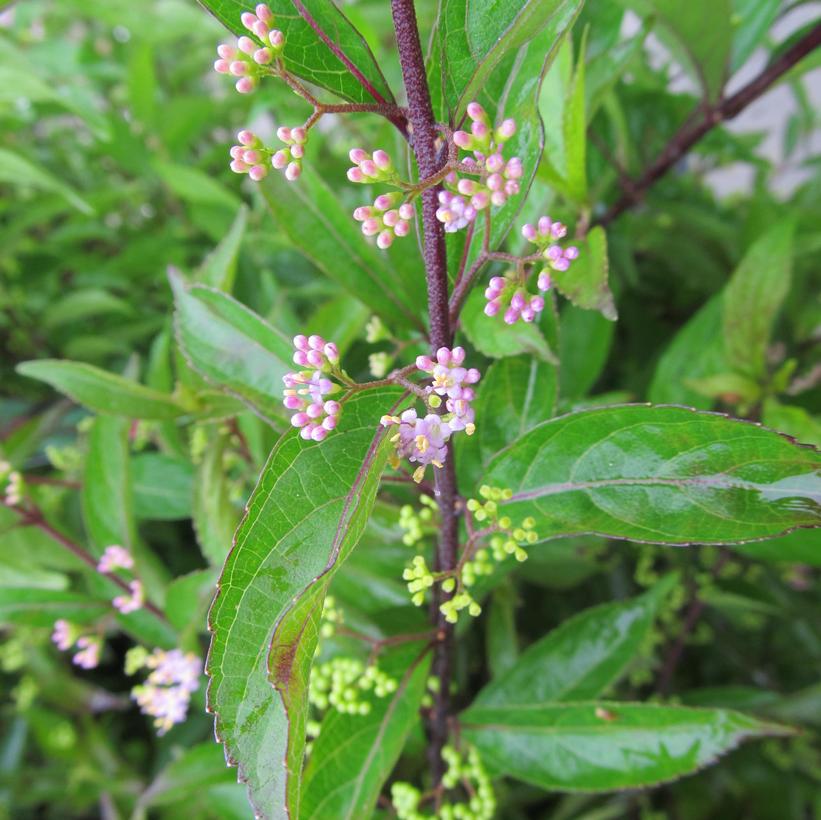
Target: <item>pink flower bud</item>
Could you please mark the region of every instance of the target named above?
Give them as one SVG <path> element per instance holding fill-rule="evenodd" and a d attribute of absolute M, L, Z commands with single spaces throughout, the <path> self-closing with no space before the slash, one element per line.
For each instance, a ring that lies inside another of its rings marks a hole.
<path fill-rule="evenodd" d="M 538 277 L 537 284 L 539 290 L 545 292 L 550 290 L 552 284 L 549 272 L 545 270 L 540 272 Z"/>
<path fill-rule="evenodd" d="M 332 342 L 327 342 L 323 347 L 323 352 L 326 357 L 329 361 L 333 363 L 339 360 L 339 352 L 336 344 Z"/>
<path fill-rule="evenodd" d="M 569 246 L 565 251 L 565 257 L 570 260 L 574 260 L 579 257 L 579 252 L 578 248 L 574 246 Z"/>
<path fill-rule="evenodd" d="M 466 110 L 469 117 L 474 121 L 486 119 L 487 117 L 486 113 L 483 108 L 479 103 L 474 101 L 474 102 L 469 103 Z"/>
<path fill-rule="evenodd" d="M 291 417 L 291 422 L 292 426 L 297 427 L 303 427 L 310 422 L 310 418 L 306 413 L 302 412 L 298 412 Z"/>
<path fill-rule="evenodd" d="M 295 144 L 290 147 L 290 152 L 292 157 L 296 159 L 301 159 L 304 155 L 304 145 L 300 144 Z"/>
<path fill-rule="evenodd" d="M 412 204 L 408 203 L 403 203 L 399 208 L 399 213 L 400 217 L 404 220 L 411 220 L 414 215 L 414 208 Z"/>
<path fill-rule="evenodd" d="M 541 216 L 538 221 L 538 227 L 539 233 L 543 236 L 547 236 L 551 231 L 551 219 L 547 216 Z"/>
<path fill-rule="evenodd" d="M 349 158 L 354 164 L 359 165 L 363 161 L 370 158 L 367 152 L 360 148 L 354 148 L 349 151 Z"/>
<path fill-rule="evenodd" d="M 459 147 L 465 149 L 470 149 L 473 144 L 473 139 L 470 134 L 461 130 L 459 130 L 453 133 L 453 142 Z"/>
<path fill-rule="evenodd" d="M 256 84 L 253 78 L 249 77 L 242 77 L 235 83 L 236 90 L 240 93 L 244 94 L 251 93 L 254 89 Z"/>
<path fill-rule="evenodd" d="M 477 189 L 477 183 L 469 179 L 460 179 L 457 186 L 459 193 L 469 196 L 475 193 Z"/>
<path fill-rule="evenodd" d="M 293 395 L 289 395 L 291 396 L 286 396 L 283 403 L 286 408 L 292 410 L 296 410 L 300 409 L 303 405 L 303 401 L 300 397 Z"/>
<path fill-rule="evenodd" d="M 242 145 L 235 145 L 230 148 L 229 154 L 231 158 L 237 160 L 241 160 L 244 154 L 245 150 Z"/>
<path fill-rule="evenodd" d="M 374 152 L 372 158 L 376 166 L 381 170 L 386 171 L 391 168 L 391 160 L 388 154 L 383 150 L 379 149 Z"/>
<path fill-rule="evenodd" d="M 281 50 L 285 43 L 285 38 L 283 32 L 279 30 L 273 30 L 269 35 L 268 40 L 272 48 L 277 52 Z"/>
<path fill-rule="evenodd" d="M 247 29 L 251 30 L 253 26 L 257 21 L 257 17 L 253 13 L 249 12 L 243 12 L 240 17 L 242 25 Z"/>
<path fill-rule="evenodd" d="M 497 174 L 492 174 L 487 178 L 486 183 L 487 187 L 492 191 L 498 191 L 502 189 L 504 183 L 504 179 L 500 174 L 496 173 Z"/>
<path fill-rule="evenodd" d="M 528 306 L 527 306 L 521 310 L 521 316 L 524 321 L 528 323 L 532 322 L 535 318 L 535 312 Z"/>
<path fill-rule="evenodd" d="M 410 226 L 408 222 L 401 219 L 394 227 L 394 234 L 398 237 L 402 237 L 406 236 L 409 232 Z"/>
<path fill-rule="evenodd" d="M 497 207 L 504 205 L 507 199 L 507 195 L 502 191 L 494 191 L 491 196 L 491 204 Z"/>
<path fill-rule="evenodd" d="M 321 426 L 315 426 L 311 432 L 311 439 L 317 442 L 319 442 L 325 439 L 328 433 L 328 431 Z"/>
<path fill-rule="evenodd" d="M 508 161 L 505 170 L 505 175 L 507 178 L 516 180 L 521 178 L 523 174 L 523 167 L 519 158 L 515 157 Z"/>
<path fill-rule="evenodd" d="M 397 196 L 393 194 L 383 194 L 378 196 L 374 201 L 374 207 L 379 211 L 386 211 L 392 207 Z"/>
<path fill-rule="evenodd" d="M 450 363 L 451 357 L 451 351 L 446 347 L 440 347 L 436 352 L 436 358 L 437 362 L 441 365 L 446 365 Z"/>
<path fill-rule="evenodd" d="M 264 22 L 269 23 L 273 21 L 274 16 L 269 7 L 265 3 L 261 3 L 256 6 L 255 11 L 257 18 Z"/>
<path fill-rule="evenodd" d="M 530 308 L 537 312 L 541 312 L 544 308 L 545 304 L 545 300 L 540 296 L 533 296 L 530 301 Z"/>
<path fill-rule="evenodd" d="M 222 74 L 226 74 L 230 72 L 230 65 L 227 60 L 223 59 L 219 59 L 214 62 L 213 66 L 215 71 Z"/>
<path fill-rule="evenodd" d="M 383 216 L 383 222 L 387 227 L 391 228 L 395 226 L 399 220 L 399 215 L 398 211 L 394 209 L 386 212 Z"/>
<path fill-rule="evenodd" d="M 566 236 L 567 232 L 567 228 L 564 224 L 560 222 L 556 222 L 551 226 L 550 231 L 551 236 L 556 239 L 560 239 Z"/>
<path fill-rule="evenodd" d="M 360 168 L 358 167 L 353 167 L 347 170 L 347 177 L 351 182 L 358 183 L 362 183 L 365 178 Z"/>
<path fill-rule="evenodd" d="M 241 51 L 250 56 L 257 50 L 258 46 L 252 39 L 246 36 L 244 36 L 239 38 L 237 45 L 240 50 Z"/>
<path fill-rule="evenodd" d="M 429 372 L 433 370 L 434 364 L 431 357 L 425 355 L 421 355 L 416 357 L 416 367 L 421 371 L 425 372 Z"/>
<path fill-rule="evenodd" d="M 288 181 L 294 181 L 298 179 L 301 174 L 302 170 L 301 165 L 295 162 L 290 162 L 285 171 L 285 176 Z"/>
<path fill-rule="evenodd" d="M 496 276 L 492 277 L 489 283 L 491 287 L 500 291 L 504 289 L 507 285 L 507 281 L 504 277 Z"/>
<path fill-rule="evenodd" d="M 320 403 L 315 403 L 309 405 L 306 409 L 307 415 L 312 419 L 317 419 L 321 417 L 324 413 L 323 405 Z"/>
<path fill-rule="evenodd" d="M 484 290 L 484 295 L 487 300 L 492 300 L 497 298 L 500 294 L 498 290 L 490 286 L 489 286 Z"/>
<path fill-rule="evenodd" d="M 261 48 L 254 52 L 253 58 L 256 63 L 260 65 L 268 65 L 273 59 L 273 55 L 270 49 L 266 48 Z"/>
<path fill-rule="evenodd" d="M 304 127 L 301 126 L 291 129 L 291 138 L 295 143 L 300 144 L 304 144 L 307 140 L 307 133 Z"/>
<path fill-rule="evenodd" d="M 269 27 L 262 21 L 258 20 L 251 28 L 252 32 L 261 40 L 265 40 L 269 33 Z"/>
<path fill-rule="evenodd" d="M 451 359 L 452 363 L 457 365 L 461 365 L 464 361 L 466 354 L 465 350 L 460 346 L 458 346 L 451 349 Z"/>
<path fill-rule="evenodd" d="M 307 367 L 309 363 L 307 353 L 301 350 L 294 352 L 292 359 L 293 358 L 294 363 L 302 367 Z"/>
<path fill-rule="evenodd" d="M 471 206 L 477 211 L 485 209 L 490 203 L 490 197 L 486 191 L 480 191 L 471 198 Z"/>
<path fill-rule="evenodd" d="M 527 240 L 532 242 L 536 239 L 537 235 L 537 231 L 535 227 L 531 224 L 525 224 L 523 227 L 521 232 L 523 237 Z"/>
<path fill-rule="evenodd" d="M 330 400 L 324 403 L 324 411 L 326 415 L 330 416 L 334 416 L 338 415 L 341 409 L 341 405 L 337 402 L 332 400 Z"/>
<path fill-rule="evenodd" d="M 306 441 L 311 439 L 311 435 L 314 425 L 309 424 L 305 426 L 300 430 L 300 437 Z"/>
<path fill-rule="evenodd" d="M 261 158 L 260 151 L 248 149 L 243 151 L 243 155 L 242 157 L 243 161 L 250 165 L 254 165 L 259 163 Z"/>
<path fill-rule="evenodd" d="M 511 118 L 504 120 L 496 130 L 496 135 L 497 141 L 504 141 L 511 138 L 516 133 L 516 122 Z"/>
<path fill-rule="evenodd" d="M 378 234 L 376 242 L 378 248 L 384 250 L 390 247 L 394 239 L 394 235 L 392 231 L 388 230 L 383 230 Z"/>
<path fill-rule="evenodd" d="M 489 127 L 483 121 L 474 121 L 471 125 L 471 132 L 475 139 L 482 141 L 486 139 L 489 133 Z"/>
<path fill-rule="evenodd" d="M 242 60 L 235 60 L 229 64 L 229 70 L 232 75 L 238 77 L 247 75 L 248 71 L 248 64 Z"/>
<path fill-rule="evenodd" d="M 518 182 L 514 180 L 508 180 L 505 184 L 504 189 L 504 193 L 508 196 L 513 196 L 519 193 L 520 187 Z"/>
<path fill-rule="evenodd" d="M 495 301 L 491 301 L 486 304 L 484 308 L 484 312 L 486 315 L 491 317 L 496 315 L 500 308 L 499 302 Z"/>
<path fill-rule="evenodd" d="M 320 336 L 315 333 L 308 338 L 308 342 L 309 348 L 317 351 L 321 351 L 325 344 L 325 340 Z"/>
<path fill-rule="evenodd" d="M 284 150 L 279 150 L 273 154 L 271 161 L 272 167 L 278 170 L 285 168 L 288 163 L 290 158 L 289 153 Z"/>
<path fill-rule="evenodd" d="M 371 207 L 367 206 L 360 206 L 353 211 L 353 216 L 356 221 L 364 221 L 372 216 L 372 211 Z"/>
<path fill-rule="evenodd" d="M 245 146 L 251 146 L 256 143 L 257 139 L 255 135 L 252 131 L 248 130 L 242 130 L 237 134 L 237 138 L 240 143 Z"/>
<path fill-rule="evenodd" d="M 521 291 L 517 291 L 513 296 L 511 300 L 511 307 L 512 307 L 519 311 L 525 306 L 526 302 L 524 297 Z"/>
<path fill-rule="evenodd" d="M 487 170 L 491 173 L 500 173 L 505 167 L 505 161 L 501 154 L 497 153 L 493 153 L 487 158 L 485 164 Z"/>
<path fill-rule="evenodd" d="M 506 311 L 503 318 L 505 323 L 510 325 L 514 324 L 517 320 L 519 316 L 519 312 L 513 307 L 509 307 Z"/>
<path fill-rule="evenodd" d="M 328 431 L 332 431 L 337 426 L 338 420 L 336 415 L 329 415 L 322 423 L 322 427 Z"/>
<path fill-rule="evenodd" d="M 380 174 L 379 169 L 375 163 L 371 160 L 367 159 L 360 162 L 360 168 L 363 174 L 368 177 L 377 178 Z"/>
<path fill-rule="evenodd" d="M 285 126 L 280 126 L 276 132 L 277 138 L 283 142 L 290 144 L 292 142 L 291 129 Z"/>
<path fill-rule="evenodd" d="M 300 350 L 307 351 L 310 347 L 309 339 L 304 335 L 300 334 L 293 337 L 293 343 L 296 348 Z"/>
<path fill-rule="evenodd" d="M 369 218 L 364 221 L 361 228 L 364 235 L 368 236 L 372 236 L 378 233 L 382 227 L 381 220 L 374 218 Z"/>
<path fill-rule="evenodd" d="M 249 170 L 249 175 L 252 180 L 257 182 L 262 180 L 267 176 L 268 170 L 265 166 L 261 165 L 255 165 Z"/>
<path fill-rule="evenodd" d="M 237 50 L 233 47 L 228 44 L 220 44 L 217 48 L 217 52 L 220 57 L 226 60 L 230 61 L 236 56 Z"/>
<path fill-rule="evenodd" d="M 231 171 L 235 173 L 240 174 L 244 173 L 248 171 L 248 166 L 242 161 L 237 159 L 232 161 L 229 166 Z"/>

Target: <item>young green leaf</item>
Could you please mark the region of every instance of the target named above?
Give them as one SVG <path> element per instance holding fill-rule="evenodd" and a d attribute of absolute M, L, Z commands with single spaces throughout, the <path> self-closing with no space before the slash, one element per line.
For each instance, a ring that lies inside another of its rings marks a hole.
<path fill-rule="evenodd" d="M 109 602 L 83 594 L 64 590 L 23 587 L 10 587 L 0 586 L 0 625 L 25 624 L 31 626 L 51 628 L 57 619 L 62 618 L 78 623 L 93 622 L 110 611 Z"/>
<path fill-rule="evenodd" d="M 526 650 L 514 666 L 479 692 L 472 707 L 508 707 L 536 708 L 540 703 L 580 701 L 598 697 L 621 676 L 640 650 L 668 593 L 677 581 L 677 577 L 672 574 L 648 592 L 632 600 L 611 602 L 584 611 L 565 622 Z"/>
<path fill-rule="evenodd" d="M 618 318 L 613 296 L 608 285 L 608 276 L 609 268 L 606 233 L 600 226 L 596 226 L 589 233 L 580 250 L 580 256 L 567 271 L 551 271 L 551 279 L 558 290 L 576 306 L 586 309 L 597 310 L 607 319 L 614 321 Z"/>
<path fill-rule="evenodd" d="M 308 681 L 325 590 L 335 568 L 355 546 L 365 526 L 389 450 L 378 419 L 400 403 L 400 391 L 376 390 L 356 394 L 344 402 L 339 428 L 322 443 L 304 443 L 294 429 L 284 435 L 272 451 L 236 535 L 234 547 L 228 556 L 209 618 L 212 639 L 207 668 L 209 676 L 208 707 L 215 714 L 217 735 L 226 747 L 227 760 L 239 766 L 239 778 L 248 784 L 251 801 L 262 817 L 297 817 Z"/>
<path fill-rule="evenodd" d="M 577 204 L 582 206 L 587 204 L 588 190 L 586 161 L 587 153 L 587 127 L 585 77 L 586 46 L 588 29 L 585 29 L 578 52 L 575 69 L 568 90 L 562 114 L 562 129 L 567 167 L 565 177 L 567 196 Z"/>
<path fill-rule="evenodd" d="M 626 405 L 577 412 L 543 423 L 520 438 L 491 462 L 484 483 L 513 489 L 513 496 L 503 509 L 516 520 L 533 515 L 540 538 L 586 533 L 653 543 L 682 544 L 705 543 L 735 543 L 775 536 L 797 527 L 821 526 L 821 453 L 754 424 L 678 407 Z"/>
<path fill-rule="evenodd" d="M 196 274 L 196 280 L 201 283 L 227 293 L 232 291 L 236 274 L 239 251 L 246 232 L 248 216 L 248 207 L 242 204 L 230 229 L 217 246 L 203 261 Z"/>
<path fill-rule="evenodd" d="M 325 717 L 304 774 L 303 794 L 299 815 L 300 820 L 321 820 L 332 817 L 336 820 L 355 820 L 371 816 L 383 785 L 393 769 L 411 730 L 419 719 L 418 712 L 425 689 L 429 660 L 422 645 L 416 643 L 398 647 L 379 656 L 379 667 L 398 681 L 397 690 L 391 694 L 371 701 L 371 711 L 366 715 L 347 715 L 333 708 Z"/>
<path fill-rule="evenodd" d="M 159 453 L 149 452 L 134 456 L 130 462 L 135 517 L 143 519 L 162 520 L 176 520 L 191 518 L 194 483 L 194 471 L 189 461 Z"/>
<path fill-rule="evenodd" d="M 727 359 L 733 367 L 751 378 L 762 378 L 766 369 L 766 353 L 774 323 L 790 287 L 794 225 L 791 219 L 786 219 L 772 227 L 751 246 L 735 271 L 724 292 L 724 337 Z"/>
<path fill-rule="evenodd" d="M 169 395 L 148 388 L 138 383 L 85 363 L 51 359 L 24 362 L 17 366 L 17 372 L 25 376 L 43 381 L 78 403 L 93 411 L 103 414 L 150 420 L 162 420 L 173 419 L 186 414 L 191 408 Z"/>
<path fill-rule="evenodd" d="M 560 791 L 608 791 L 651 786 L 677 779 L 706 767 L 747 739 L 791 734 L 791 729 L 727 710 L 626 703 L 533 704 L 518 706 L 472 706 L 460 716 L 463 735 L 477 747 L 485 764 L 493 775 L 508 775 L 545 789 Z"/>
<path fill-rule="evenodd" d="M 268 4 L 275 16 L 274 26 L 284 32 L 286 44 L 283 55 L 286 68 L 298 76 L 327 90 L 346 100 L 357 103 L 393 103 L 393 96 L 364 38 L 334 3 L 329 0 L 269 0 Z M 253 8 L 253 4 L 240 0 L 198 0 L 204 7 L 231 32 L 240 37 L 249 34 L 240 21 L 241 13 Z"/>
<path fill-rule="evenodd" d="M 175 329 L 178 342 L 190 366 L 210 383 L 238 398 L 264 418 L 283 417 L 281 400 L 284 375 L 291 370 L 292 347 L 289 340 L 252 311 L 225 293 L 199 285 L 186 286 L 175 273 L 170 277 L 175 301 Z"/>

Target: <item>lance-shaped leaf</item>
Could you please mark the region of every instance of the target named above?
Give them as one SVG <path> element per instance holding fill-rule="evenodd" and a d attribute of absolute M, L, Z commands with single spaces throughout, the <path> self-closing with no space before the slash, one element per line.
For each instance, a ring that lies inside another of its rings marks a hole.
<path fill-rule="evenodd" d="M 424 692 L 429 663 L 421 644 L 412 644 L 397 648 L 380 656 L 379 667 L 399 682 L 396 691 L 385 697 L 371 699 L 371 711 L 366 715 L 348 715 L 333 709 L 325 717 L 304 775 L 304 794 L 299 813 L 300 820 L 321 820 L 332 817 L 336 820 L 355 820 L 371 816 L 383 784 L 393 769 L 409 733 L 419 718 L 418 712 Z"/>
<path fill-rule="evenodd" d="M 433 64 L 439 66 L 441 73 L 440 85 L 443 90 L 443 113 L 461 117 L 468 102 L 476 98 L 486 86 L 491 75 L 506 56 L 533 40 L 537 40 L 540 51 L 545 54 L 572 24 L 582 4 L 579 0 L 480 0 L 473 2 L 466 0 L 447 0 L 441 4 L 437 28 L 436 55 Z"/>
<path fill-rule="evenodd" d="M 326 275 L 385 319 L 393 327 L 422 326 L 418 316 L 419 302 L 410 296 L 415 291 L 408 289 L 395 268 L 388 263 L 385 255 L 367 243 L 351 214 L 340 203 L 337 195 L 315 171 L 306 167 L 298 186 L 291 185 L 280 175 L 271 175 L 260 188 L 276 221 L 298 249 Z"/>
<path fill-rule="evenodd" d="M 728 363 L 752 378 L 762 377 L 766 368 L 766 353 L 774 323 L 783 302 L 789 292 L 791 279 L 793 222 L 788 219 L 777 224 L 761 236 L 748 250 L 725 289 L 723 299 L 724 339 Z"/>
<path fill-rule="evenodd" d="M 565 271 L 551 271 L 551 278 L 558 290 L 574 304 L 581 308 L 597 310 L 606 318 L 612 321 L 616 320 L 617 314 L 612 294 L 608 285 L 608 273 L 609 269 L 606 234 L 600 226 L 596 226 L 590 232 L 580 249 L 580 257 Z"/>
<path fill-rule="evenodd" d="M 472 706 L 460 716 L 463 735 L 479 748 L 484 763 L 493 775 L 508 775 L 546 789 L 564 791 L 606 791 L 650 786 L 676 779 L 705 767 L 746 739 L 790 734 L 790 730 L 776 724 L 764 722 L 734 711 L 625 703 L 591 702 L 519 706 Z"/>
<path fill-rule="evenodd" d="M 170 277 L 175 301 L 175 329 L 178 342 L 189 364 L 210 383 L 239 398 L 264 418 L 283 417 L 282 402 L 283 376 L 291 370 L 292 347 L 289 340 L 255 313 L 225 293 L 199 285 L 187 287 L 175 273 Z"/>
<path fill-rule="evenodd" d="M 775 536 L 797 527 L 821 526 L 821 453 L 766 428 L 720 415 L 667 406 L 625 405 L 578 412 L 543 423 L 520 438 L 490 463 L 485 483 L 513 489 L 513 496 L 503 509 L 516 520 L 532 514 L 541 538 L 587 533 L 654 543 L 680 544 L 703 543 L 735 543 Z"/>
<path fill-rule="evenodd" d="M 348 19 L 331 0 L 269 0 L 268 5 L 275 15 L 274 27 L 285 33 L 286 44 L 282 57 L 288 70 L 344 99 L 359 103 L 393 103 L 393 96 L 364 38 Z M 254 4 L 243 0 L 198 0 L 201 4 L 229 30 L 238 36 L 248 35 L 248 31 L 242 26 L 240 17 L 243 12 L 253 9 Z"/>
<path fill-rule="evenodd" d="M 150 420 L 168 420 L 184 415 L 192 409 L 170 395 L 153 390 L 133 381 L 85 363 L 50 359 L 25 362 L 17 366 L 17 372 L 25 376 L 43 381 L 78 403 L 98 413 Z"/>
<path fill-rule="evenodd" d="M 239 766 L 239 778 L 248 784 L 250 799 L 260 816 L 272 818 L 296 817 L 307 705 L 307 680 L 314 651 L 325 588 L 338 563 L 353 549 L 362 532 L 371 509 L 389 447 L 378 419 L 399 404 L 401 393 L 390 389 L 360 392 L 345 401 L 338 429 L 322 443 L 305 443 L 293 429 L 283 436 L 272 451 L 235 537 L 209 617 L 212 639 L 207 668 L 210 678 L 208 708 L 215 713 L 217 736 L 225 744 L 227 760 Z"/>
<path fill-rule="evenodd" d="M 666 596 L 677 581 L 677 575 L 670 575 L 648 592 L 632 600 L 607 603 L 581 612 L 529 647 L 506 674 L 496 678 L 477 695 L 473 707 L 527 706 L 532 708 L 548 702 L 585 700 L 596 697 L 619 678 L 641 649 L 653 626 L 654 620 Z"/>

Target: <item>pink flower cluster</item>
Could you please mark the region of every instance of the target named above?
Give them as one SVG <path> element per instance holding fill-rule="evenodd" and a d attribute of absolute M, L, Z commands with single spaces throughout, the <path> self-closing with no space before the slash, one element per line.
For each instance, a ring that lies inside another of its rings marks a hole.
<path fill-rule="evenodd" d="M 360 148 L 354 148 L 349 153 L 349 157 L 353 165 L 346 173 L 350 182 L 368 184 L 366 183 L 393 181 L 397 176 L 391 159 L 387 152 L 381 149 L 374 151 L 372 155 Z"/>
<path fill-rule="evenodd" d="M 506 160 L 502 152 L 505 144 L 516 132 L 515 120 L 507 119 L 494 129 L 487 114 L 478 102 L 471 102 L 466 109 L 471 122 L 470 132 L 460 130 L 453 133 L 453 142 L 461 149 L 473 152 L 473 156 L 462 159 L 463 173 L 476 175 L 479 179 L 459 178 L 454 171 L 445 178 L 446 189 L 439 194 L 440 207 L 437 211 L 437 218 L 444 223 L 446 231 L 453 232 L 465 227 L 474 221 L 479 212 L 491 206 L 501 207 L 509 197 L 519 193 L 523 167 L 520 159 L 516 156 Z"/>
<path fill-rule="evenodd" d="M 240 131 L 237 136 L 238 143 L 231 147 L 230 152 L 231 160 L 230 169 L 237 174 L 248 174 L 251 179 L 258 182 L 268 175 L 269 165 L 278 170 L 283 170 L 287 179 L 294 182 L 302 173 L 302 159 L 304 155 L 304 146 L 307 141 L 307 131 L 301 127 L 292 128 L 282 127 L 277 130 L 277 137 L 287 144 L 285 148 L 275 151 L 264 146 L 259 137 L 249 130 Z"/>
<path fill-rule="evenodd" d="M 339 390 L 340 386 L 327 376 L 338 374 L 339 355 L 336 345 L 317 335 L 310 336 L 298 335 L 293 339 L 296 350 L 293 359 L 296 364 L 310 369 L 288 373 L 283 378 L 285 386 L 283 403 L 288 410 L 294 411 L 291 421 L 293 426 L 300 429 L 300 436 L 305 440 L 322 441 L 337 425 L 342 406 L 339 402 L 326 398 Z"/>
<path fill-rule="evenodd" d="M 134 566 L 133 558 L 129 551 L 120 545 L 111 545 L 106 547 L 97 564 L 98 571 L 109 575 L 120 569 L 131 571 Z M 112 601 L 113 606 L 124 615 L 142 608 L 145 602 L 145 594 L 144 587 L 141 581 L 136 578 L 128 582 L 128 593 L 114 597 Z"/>
<path fill-rule="evenodd" d="M 413 217 L 414 211 L 413 205 L 407 202 L 400 204 L 403 195 L 397 192 L 377 196 L 372 206 L 361 206 L 354 210 L 353 215 L 356 220 L 362 223 L 362 231 L 365 236 L 377 236 L 376 243 L 380 249 L 386 249 L 391 246 L 395 237 L 404 237 L 410 232 L 410 221 Z"/>
<path fill-rule="evenodd" d="M 193 653 L 184 653 L 178 649 L 167 651 L 156 649 L 145 658 L 144 666 L 151 670 L 145 683 L 132 688 L 132 697 L 137 703 L 143 713 L 153 717 L 159 735 L 163 735 L 175 724 L 183 722 L 186 717 L 192 693 L 199 688 L 199 679 L 202 669 L 200 660 Z"/>
<path fill-rule="evenodd" d="M 429 413 L 421 418 L 414 409 L 405 410 L 400 416 L 383 415 L 381 422 L 383 426 L 398 426 L 398 432 L 392 439 L 396 447 L 397 464 L 400 457 L 419 465 L 412 475 L 417 483 L 422 480 L 427 465 L 442 466 L 447 455 L 447 443 L 454 432 L 465 431 L 469 436 L 475 431 L 474 412 L 471 403 L 476 395 L 471 385 L 479 381 L 481 375 L 476 368 L 464 368 L 465 350 L 460 347 L 450 348 L 440 347 L 433 356 L 419 356 L 416 361 L 418 370 L 433 377 L 432 383 L 426 388 L 427 402 L 433 408 L 439 407 L 444 397 L 447 412 L 443 414 Z"/>
<path fill-rule="evenodd" d="M 529 294 L 525 288 L 516 286 L 516 281 L 507 278 L 496 276 L 491 279 L 485 295 L 488 301 L 484 309 L 485 315 L 494 316 L 506 305 L 504 320 L 506 324 L 513 324 L 520 318 L 526 322 L 533 322 L 544 308 L 545 302 L 542 296 Z"/>
<path fill-rule="evenodd" d="M 237 77 L 236 86 L 237 91 L 244 94 L 252 92 L 258 84 L 261 77 L 270 71 L 269 67 L 281 53 L 286 42 L 282 32 L 272 28 L 274 17 L 269 7 L 264 4 L 258 4 L 254 13 L 246 12 L 241 15 L 241 22 L 253 37 L 247 36 L 240 37 L 236 47 L 224 43 L 217 47 L 218 57 L 213 68 L 219 73 Z"/>
<path fill-rule="evenodd" d="M 538 221 L 536 226 L 527 223 L 522 229 L 523 237 L 538 247 L 549 266 L 554 270 L 563 272 L 569 269 L 570 265 L 579 255 L 578 247 L 570 246 L 564 249 L 556 242 L 567 235 L 567 227 L 560 222 L 552 222 L 548 216 L 542 216 Z M 545 268 L 539 276 L 539 289 L 545 291 L 550 287 L 549 273 Z M 543 288 L 541 282 L 545 282 L 545 286 Z"/>
<path fill-rule="evenodd" d="M 60 651 L 68 651 L 76 645 L 79 651 L 74 654 L 71 662 L 84 669 L 91 669 L 98 666 L 102 647 L 102 639 L 99 635 L 81 634 L 80 629 L 64 619 L 59 619 L 54 624 L 52 635 L 52 640 Z"/>
<path fill-rule="evenodd" d="M 143 607 L 145 600 L 145 594 L 143 585 L 140 580 L 136 579 L 128 583 L 129 593 L 116 596 L 112 601 L 113 606 L 124 615 L 138 610 Z"/>

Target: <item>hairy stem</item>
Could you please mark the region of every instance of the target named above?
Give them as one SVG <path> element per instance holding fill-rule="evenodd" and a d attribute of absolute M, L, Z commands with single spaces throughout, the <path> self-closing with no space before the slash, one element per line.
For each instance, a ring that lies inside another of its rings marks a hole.
<path fill-rule="evenodd" d="M 628 209 L 640 202 L 647 190 L 669 171 L 686 153 L 708 133 L 722 122 L 733 118 L 764 93 L 783 75 L 803 58 L 821 45 L 821 24 L 818 24 L 750 82 L 737 92 L 713 105 L 706 105 L 701 109 L 702 117 L 687 120 L 671 139 L 654 162 L 635 180 L 623 181 L 624 194 L 593 224 L 607 225 Z"/>
<path fill-rule="evenodd" d="M 412 131 L 411 142 L 421 178 L 431 178 L 440 170 L 446 159 L 440 157 L 437 147 L 437 126 L 432 107 L 413 0 L 391 0 L 391 7 L 408 106 L 408 116 Z M 422 192 L 423 254 L 426 272 L 431 344 L 434 349 L 450 345 L 452 336 L 449 315 L 447 266 L 444 227 L 436 218 L 438 187 L 432 187 Z M 432 672 L 439 678 L 439 688 L 428 725 L 429 749 L 428 757 L 434 784 L 438 786 L 444 773 L 441 751 L 447 741 L 450 704 L 451 660 L 453 640 L 452 626 L 446 622 L 439 610 L 443 595 L 437 586 L 434 593 L 431 614 L 437 636 Z M 443 468 L 436 469 L 435 482 L 442 523 L 434 568 L 437 572 L 451 570 L 456 566 L 458 545 L 458 525 L 456 509 L 457 489 L 452 450 Z"/>

